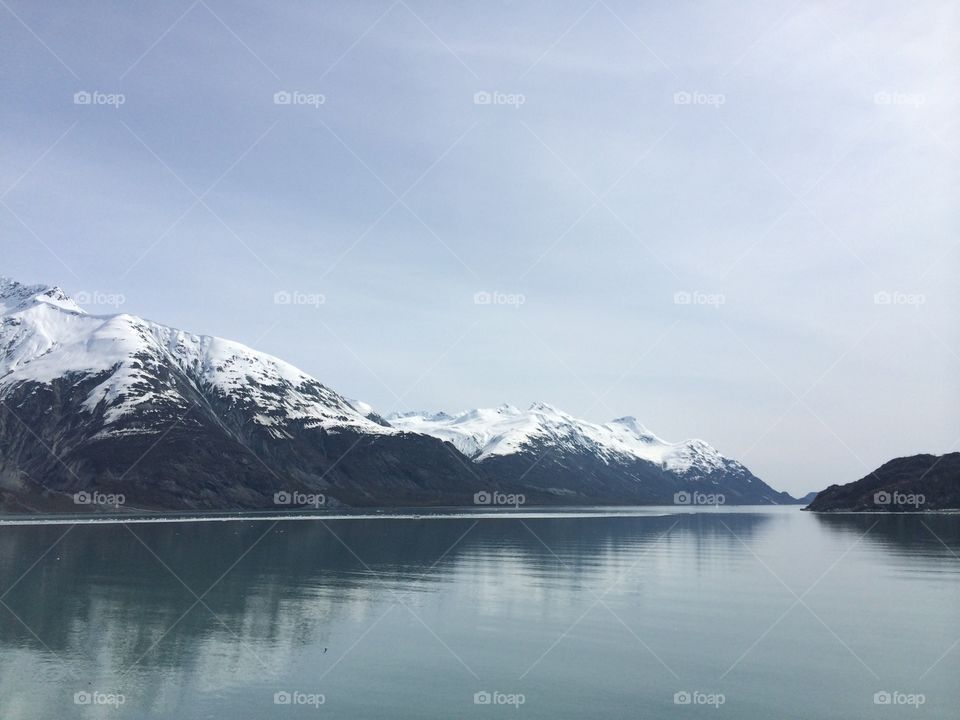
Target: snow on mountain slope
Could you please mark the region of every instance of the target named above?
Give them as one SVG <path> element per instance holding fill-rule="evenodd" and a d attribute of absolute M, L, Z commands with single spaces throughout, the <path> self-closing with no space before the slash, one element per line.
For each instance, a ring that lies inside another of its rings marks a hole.
<path fill-rule="evenodd" d="M 134 413 L 139 405 L 161 402 L 168 407 L 188 409 L 189 403 L 178 390 L 177 382 L 166 370 L 177 369 L 199 393 L 221 396 L 255 410 L 254 421 L 278 437 L 284 437 L 286 423 L 300 423 L 306 428 L 351 428 L 364 433 L 392 434 L 398 431 L 368 419 L 341 396 L 288 363 L 230 340 L 192 334 L 127 314 L 89 315 L 57 287 L 25 285 L 0 277 L 0 395 L 23 382 L 49 383 L 66 376 L 106 376 L 87 396 L 83 407 L 91 413 L 102 404 L 106 429 Z M 160 427 L 143 431 L 160 432 Z"/>
<path fill-rule="evenodd" d="M 474 409 L 454 415 L 443 413 L 407 413 L 390 415 L 387 419 L 396 428 L 432 435 L 452 443 L 464 454 L 478 463 L 495 456 L 511 455 L 535 447 L 548 445 L 570 453 L 590 453 L 608 464 L 635 459 L 646 460 L 679 475 L 701 475 L 739 465 L 723 456 L 703 440 L 689 440 L 677 443 L 670 443 L 656 436 L 632 417 L 619 418 L 608 423 L 598 424 L 576 418 L 545 403 L 535 402 L 525 412 L 506 404 L 494 409 Z"/>
<path fill-rule="evenodd" d="M 391 425 L 368 404 L 343 397 L 286 362 L 233 341 L 193 334 L 125 313 L 106 315 L 88 314 L 57 287 L 25 285 L 0 278 L 0 507 L 18 512 L 75 511 L 74 493 L 85 490 L 123 493 L 132 508 L 179 509 L 276 508 L 278 498 L 294 492 L 320 494 L 334 503 L 383 507 L 469 504 L 481 490 L 522 494 L 533 503 L 670 503 L 678 491 L 720 492 L 732 503 L 775 503 L 791 501 L 702 441 L 666 443 L 630 417 L 599 424 L 580 420 L 540 402 L 523 411 L 509 405 L 454 414 L 417 412 L 393 416 Z M 444 439 L 479 464 L 473 468 Z"/>

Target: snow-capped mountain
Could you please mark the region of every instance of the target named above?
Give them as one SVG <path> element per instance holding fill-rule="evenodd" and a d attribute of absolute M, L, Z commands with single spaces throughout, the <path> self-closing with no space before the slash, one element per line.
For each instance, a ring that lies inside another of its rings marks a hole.
<path fill-rule="evenodd" d="M 522 412 L 510 406 L 455 414 L 408 413 L 385 420 L 368 404 L 346 398 L 286 362 L 233 341 L 186 332 L 129 314 L 90 315 L 60 289 L 0 279 L 0 511 L 77 511 L 74 494 L 122 495 L 128 508 L 175 509 L 278 508 L 278 504 L 303 505 L 290 497 L 322 498 L 329 504 L 396 506 L 472 504 L 475 494 L 486 489 L 523 494 L 529 503 L 670 503 L 678 490 L 723 493 L 728 502 L 788 502 L 792 499 L 769 488 L 738 462 L 725 458 L 703 441 L 666 443 L 629 417 L 602 424 L 584 422 L 540 402 Z"/>
<path fill-rule="evenodd" d="M 91 389 L 82 403 L 85 410 L 103 412 L 102 434 L 138 432 L 149 434 L 161 431 L 152 423 L 132 428 L 127 421 L 138 416 L 137 408 L 161 405 L 170 410 L 188 410 L 191 400 L 181 392 L 176 374 L 158 372 L 161 366 L 184 374 L 198 391 L 233 399 L 248 406 L 252 413 L 251 420 L 276 437 L 289 436 L 289 426 L 295 423 L 307 429 L 349 428 L 368 433 L 391 433 L 396 431 L 368 419 L 345 399 L 286 362 L 233 341 L 192 334 L 127 314 L 89 315 L 57 287 L 26 286 L 0 278 L 0 311 L 4 320 L 0 330 L 0 389 L 27 383 L 47 383 L 67 375 L 89 377 L 105 374 L 104 380 Z"/>
<path fill-rule="evenodd" d="M 389 426 L 369 408 L 351 402 L 288 363 L 229 340 L 192 334 L 129 314 L 95 315 L 87 313 L 57 287 L 29 286 L 4 278 L 0 283 L 0 489 L 11 506 L 24 497 L 41 507 L 62 495 L 90 488 L 124 488 L 128 503 L 164 507 L 271 506 L 274 492 L 296 491 L 328 494 L 331 500 L 353 503 L 433 502 L 467 498 L 478 489 L 448 446 L 425 435 L 413 436 Z"/>
<path fill-rule="evenodd" d="M 645 460 L 659 465 L 666 470 L 688 477 L 704 477 L 715 471 L 739 464 L 722 456 L 717 450 L 702 440 L 689 440 L 678 443 L 669 443 L 656 436 L 632 417 L 622 417 L 603 424 L 597 424 L 576 418 L 546 403 L 536 401 L 525 412 L 507 404 L 491 409 L 474 409 L 457 414 L 418 412 L 388 415 L 387 419 L 394 427 L 431 435 L 453 443 L 461 452 L 477 462 L 499 455 L 511 455 L 538 444 L 546 442 L 567 452 L 586 452 L 594 454 L 604 462 L 615 463 L 625 458 Z"/>
<path fill-rule="evenodd" d="M 541 490 L 562 495 L 579 492 L 581 487 L 591 487 L 593 493 L 605 495 L 626 492 L 656 502 L 670 502 L 665 494 L 685 490 L 724 494 L 739 502 L 793 502 L 789 496 L 775 491 L 751 474 L 743 464 L 725 457 L 702 439 L 671 443 L 661 439 L 632 417 L 624 417 L 600 424 L 576 418 L 546 403 L 536 401 L 525 412 L 509 404 L 490 409 L 475 409 L 451 415 L 444 412 L 413 412 L 388 415 L 387 419 L 394 427 L 430 435 L 449 442 L 475 463 L 500 475 L 511 470 L 520 473 L 528 484 L 538 484 Z M 625 479 L 634 485 L 633 489 L 623 487 Z"/>

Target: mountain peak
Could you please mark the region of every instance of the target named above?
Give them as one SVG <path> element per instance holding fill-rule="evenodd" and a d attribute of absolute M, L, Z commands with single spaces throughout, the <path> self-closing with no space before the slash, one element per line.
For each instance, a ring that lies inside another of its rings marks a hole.
<path fill-rule="evenodd" d="M 141 419 L 142 406 L 189 407 L 186 387 L 221 397 L 256 410 L 250 419 L 277 437 L 288 437 L 301 428 L 335 430 L 346 428 L 381 435 L 395 432 L 367 406 L 361 403 L 359 409 L 315 379 L 286 362 L 233 341 L 217 337 L 197 335 L 125 313 L 88 315 L 58 286 L 26 285 L 8 278 L 0 279 L 0 313 L 5 321 L 0 326 L 0 393 L 11 392 L 19 385 L 37 383 L 50 386 L 65 378 L 99 380 L 86 384 L 82 409 L 102 421 L 101 433 L 125 432 L 129 418 Z"/>
<path fill-rule="evenodd" d="M 41 284 L 27 285 L 8 277 L 0 276 L 0 314 L 6 315 L 24 310 L 37 303 L 42 303 L 73 312 L 84 312 L 81 307 L 59 287 Z"/>
<path fill-rule="evenodd" d="M 528 407 L 528 412 L 537 412 L 547 414 L 563 414 L 559 409 L 547 403 L 540 401 L 535 401 Z"/>
<path fill-rule="evenodd" d="M 442 410 L 437 411 L 419 410 L 413 411 L 394 411 L 389 413 L 384 416 L 387 421 L 419 419 L 434 421 L 449 420 L 454 417 Z"/>
<path fill-rule="evenodd" d="M 657 440 L 656 436 L 633 416 L 623 416 L 610 421 L 610 424 L 624 427 L 640 438 L 652 440 Z"/>

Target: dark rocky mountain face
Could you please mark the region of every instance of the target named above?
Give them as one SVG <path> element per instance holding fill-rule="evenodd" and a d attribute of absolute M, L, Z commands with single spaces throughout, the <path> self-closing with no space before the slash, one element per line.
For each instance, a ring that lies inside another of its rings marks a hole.
<path fill-rule="evenodd" d="M 731 462 L 728 466 L 705 472 L 684 473 L 665 469 L 659 464 L 636 458 L 624 457 L 616 461 L 604 460 L 592 453 L 562 451 L 554 447 L 533 444 L 517 454 L 490 456 L 477 464 L 487 475 L 496 478 L 499 485 L 516 486 L 522 493 L 532 491 L 570 503 L 589 504 L 593 502 L 611 504 L 705 505 L 724 504 L 740 505 L 795 504 L 796 500 L 786 493 L 776 491 L 759 479 L 738 463 Z"/>
<path fill-rule="evenodd" d="M 471 502 L 473 494 L 487 487 L 466 469 L 455 448 L 431 437 L 397 431 L 378 417 L 368 418 L 338 394 L 283 361 L 226 340 L 193 335 L 129 315 L 93 316 L 85 313 L 60 291 L 0 281 L 0 509 L 15 511 L 90 511 L 100 507 L 97 502 L 77 505 L 73 496 L 121 499 L 125 509 L 290 509 L 322 503 L 361 505 L 427 505 Z"/>
<path fill-rule="evenodd" d="M 894 459 L 857 481 L 844 485 L 833 485 L 818 494 L 806 509 L 814 511 L 840 511 L 911 512 L 929 510 L 960 509 L 960 453 L 951 453 L 941 456 L 925 454 Z"/>
<path fill-rule="evenodd" d="M 490 486 L 465 470 L 455 449 L 433 438 L 408 434 L 370 434 L 348 428 L 331 430 L 290 422 L 282 437 L 251 421 L 241 406 L 229 398 L 201 392 L 181 378 L 182 398 L 151 402 L 121 420 L 110 423 L 105 434 L 104 407 L 89 411 L 81 406 L 88 390 L 103 380 L 100 375 L 83 378 L 66 377 L 47 384 L 25 383 L 4 394 L 0 408 L 0 508 L 7 511 L 66 511 L 111 510 L 109 500 L 101 507 L 76 505 L 73 494 L 85 492 L 92 497 L 123 496 L 123 509 L 291 509 L 317 502 L 328 505 L 425 505 L 470 503 L 474 493 Z"/>

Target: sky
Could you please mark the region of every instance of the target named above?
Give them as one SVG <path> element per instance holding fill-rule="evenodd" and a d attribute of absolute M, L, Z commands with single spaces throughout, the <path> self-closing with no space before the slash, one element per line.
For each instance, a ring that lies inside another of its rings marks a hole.
<path fill-rule="evenodd" d="M 855 480 L 896 455 L 958 450 L 960 431 L 958 114 L 960 7 L 951 2 L 624 2 L 617 0 L 461 4 L 412 0 L 364 2 L 1 2 L 0 16 L 0 273 L 25 282 L 60 285 L 95 313 L 128 312 L 191 331 L 228 337 L 286 359 L 348 397 L 363 399 L 382 411 L 526 405 L 537 399 L 594 422 L 631 414 L 664 439 L 703 438 L 775 487 L 797 494 Z"/>

